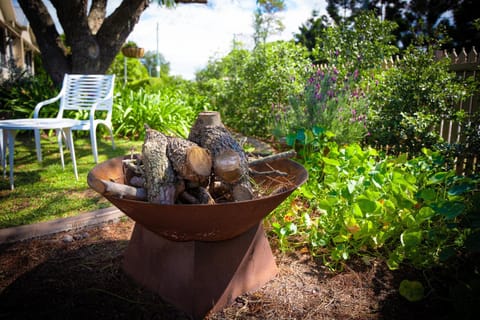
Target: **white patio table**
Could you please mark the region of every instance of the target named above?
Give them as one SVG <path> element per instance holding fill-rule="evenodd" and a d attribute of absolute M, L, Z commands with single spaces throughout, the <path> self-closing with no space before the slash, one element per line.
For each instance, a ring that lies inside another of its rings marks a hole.
<path fill-rule="evenodd" d="M 30 118 L 24 119 L 0 120 L 0 156 L 4 174 L 6 178 L 6 146 L 8 141 L 10 178 L 10 186 L 13 191 L 14 187 L 13 167 L 14 163 L 14 142 L 16 131 L 21 130 L 55 129 L 58 135 L 63 132 L 66 138 L 66 144 L 70 151 L 74 171 L 76 179 L 78 180 L 78 175 L 76 163 L 74 147 L 71 129 L 74 125 L 78 124 L 78 121 L 73 119 L 39 118 L 35 119 Z M 64 161 L 63 148 L 61 143 L 61 139 L 58 139 L 62 166 L 64 169 Z M 40 163 L 42 160 L 41 149 L 37 147 L 37 158 Z M 38 145 L 41 142 L 37 141 Z"/>

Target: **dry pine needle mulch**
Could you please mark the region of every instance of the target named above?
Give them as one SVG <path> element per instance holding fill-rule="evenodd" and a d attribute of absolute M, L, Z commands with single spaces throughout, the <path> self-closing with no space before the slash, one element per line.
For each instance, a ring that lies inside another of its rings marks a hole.
<path fill-rule="evenodd" d="M 120 221 L 96 227 L 57 234 L 23 242 L 0 245 L 0 319 L 189 319 L 188 315 L 165 302 L 157 295 L 139 286 L 125 275 L 121 268 L 122 258 L 133 228 L 133 222 L 127 218 Z M 408 302 L 398 295 L 397 289 L 401 280 L 411 275 L 389 271 L 382 262 L 374 260 L 366 261 L 352 261 L 341 273 L 333 273 L 301 250 L 290 254 L 283 254 L 274 249 L 279 274 L 258 290 L 236 298 L 234 303 L 218 313 L 207 315 L 207 320 L 234 319 L 432 319 L 446 318 L 447 314 L 438 304 L 426 302 L 416 304 Z"/>

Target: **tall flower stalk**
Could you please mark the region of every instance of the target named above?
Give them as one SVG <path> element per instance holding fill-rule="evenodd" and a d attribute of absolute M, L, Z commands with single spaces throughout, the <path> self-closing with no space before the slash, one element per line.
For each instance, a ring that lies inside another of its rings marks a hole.
<path fill-rule="evenodd" d="M 336 67 L 314 67 L 306 82 L 303 93 L 290 99 L 289 122 L 290 126 L 288 129 L 292 131 L 302 128 L 311 128 L 318 127 L 331 132 L 335 135 L 335 140 L 341 144 L 346 144 L 360 141 L 368 134 L 366 125 L 368 102 L 364 91 L 361 86 L 361 81 L 357 70 L 342 76 Z"/>

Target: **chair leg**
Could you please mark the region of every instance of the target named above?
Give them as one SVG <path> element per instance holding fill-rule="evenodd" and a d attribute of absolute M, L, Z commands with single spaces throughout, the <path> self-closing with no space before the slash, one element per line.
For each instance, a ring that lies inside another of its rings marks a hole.
<path fill-rule="evenodd" d="M 40 135 L 40 131 L 39 129 L 35 129 L 34 131 L 35 141 L 37 157 L 38 162 L 42 162 L 41 142 Z"/>
<path fill-rule="evenodd" d="M 97 150 L 96 133 L 96 126 L 92 126 L 94 127 L 91 127 L 90 132 L 91 141 L 92 151 L 94 158 L 95 163 L 98 163 L 98 154 Z"/>
<path fill-rule="evenodd" d="M 109 131 L 111 138 L 112 145 L 112 149 L 115 149 L 115 145 L 113 132 L 112 127 L 107 125 L 107 128 Z"/>

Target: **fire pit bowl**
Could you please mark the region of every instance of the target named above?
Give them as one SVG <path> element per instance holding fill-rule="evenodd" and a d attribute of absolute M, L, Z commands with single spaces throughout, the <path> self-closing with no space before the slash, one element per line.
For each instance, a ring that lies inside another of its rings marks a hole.
<path fill-rule="evenodd" d="M 125 199 L 105 194 L 105 189 L 99 179 L 111 181 L 124 184 L 126 179 L 122 161 L 125 157 L 116 157 L 96 165 L 88 174 L 88 183 L 90 187 L 102 195 L 128 216 L 148 230 L 169 240 L 176 241 L 221 241 L 231 239 L 244 233 L 256 225 L 292 193 L 295 189 L 306 181 L 308 174 L 304 167 L 290 159 L 280 159 L 264 164 L 254 166 L 250 168 L 260 171 L 270 171 L 274 169 L 288 174 L 287 179 L 292 183 L 284 184 L 264 176 L 260 176 L 254 180 L 260 184 L 269 184 L 269 188 L 283 187 L 273 195 L 262 197 L 252 200 L 226 203 L 193 205 L 183 205 L 179 204 L 171 205 L 161 205 L 140 201 Z"/>

